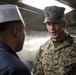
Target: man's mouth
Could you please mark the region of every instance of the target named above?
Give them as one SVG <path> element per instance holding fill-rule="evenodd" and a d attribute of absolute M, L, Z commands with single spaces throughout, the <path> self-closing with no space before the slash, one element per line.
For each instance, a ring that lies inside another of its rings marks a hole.
<path fill-rule="evenodd" d="M 56 32 L 49 32 L 53 35 L 56 35 Z"/>

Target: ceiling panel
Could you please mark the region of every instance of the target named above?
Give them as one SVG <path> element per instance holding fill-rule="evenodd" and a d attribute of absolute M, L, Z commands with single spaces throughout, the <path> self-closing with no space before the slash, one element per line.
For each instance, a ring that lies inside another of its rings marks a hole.
<path fill-rule="evenodd" d="M 56 0 L 58 1 L 70 6 L 74 8 L 76 8 L 76 0 Z"/>

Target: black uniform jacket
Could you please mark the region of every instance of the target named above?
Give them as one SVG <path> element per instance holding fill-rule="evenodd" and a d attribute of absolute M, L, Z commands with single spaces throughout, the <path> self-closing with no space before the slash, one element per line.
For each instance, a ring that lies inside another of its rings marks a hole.
<path fill-rule="evenodd" d="M 20 60 L 17 55 L 12 49 L 5 45 L 1 43 L 0 44 L 0 75 L 31 75 L 30 72 L 23 62 L 21 61 Z"/>

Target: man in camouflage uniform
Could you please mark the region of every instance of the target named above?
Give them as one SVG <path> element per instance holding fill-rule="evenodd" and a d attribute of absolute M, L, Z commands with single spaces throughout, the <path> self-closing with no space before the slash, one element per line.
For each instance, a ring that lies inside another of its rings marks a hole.
<path fill-rule="evenodd" d="M 68 33 L 65 29 L 66 25 L 66 20 L 64 18 L 64 12 L 65 8 L 56 6 L 47 6 L 49 7 L 45 7 L 45 9 L 43 11 L 45 18 L 44 22 L 46 25 L 48 31 L 51 37 L 45 44 L 41 46 L 37 53 L 36 57 L 33 71 L 33 75 L 76 75 L 76 38 Z"/>

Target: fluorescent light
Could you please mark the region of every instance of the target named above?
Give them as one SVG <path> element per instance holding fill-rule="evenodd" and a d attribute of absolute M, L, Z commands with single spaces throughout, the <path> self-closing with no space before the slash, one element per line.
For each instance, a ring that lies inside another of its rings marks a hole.
<path fill-rule="evenodd" d="M 29 5 L 43 10 L 46 6 L 50 6 L 55 5 L 59 6 L 64 7 L 66 8 L 65 13 L 67 13 L 71 11 L 72 10 L 74 9 L 62 3 L 55 0 L 50 1 L 52 0 L 22 0 L 22 2 Z"/>

